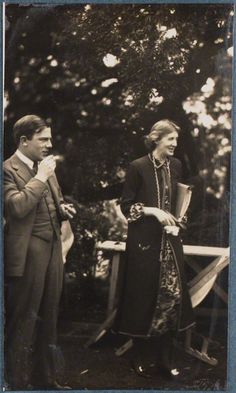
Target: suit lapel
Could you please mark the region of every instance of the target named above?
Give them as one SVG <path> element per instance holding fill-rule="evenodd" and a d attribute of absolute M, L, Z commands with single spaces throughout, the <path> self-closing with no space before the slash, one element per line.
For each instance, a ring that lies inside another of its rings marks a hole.
<path fill-rule="evenodd" d="M 17 173 L 18 176 L 27 183 L 33 176 L 33 173 L 29 167 L 18 158 L 16 154 L 15 153 L 12 157 L 11 164 L 13 168 Z"/>
<path fill-rule="evenodd" d="M 53 198 L 56 205 L 59 210 L 60 204 L 60 199 L 59 190 L 59 186 L 55 175 L 53 175 L 48 178 L 48 183 L 50 187 Z"/>

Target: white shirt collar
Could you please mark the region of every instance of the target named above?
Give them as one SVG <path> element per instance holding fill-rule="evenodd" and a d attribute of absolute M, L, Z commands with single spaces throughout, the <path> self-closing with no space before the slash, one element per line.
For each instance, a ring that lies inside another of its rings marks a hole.
<path fill-rule="evenodd" d="M 30 169 L 33 169 L 34 162 L 23 154 L 18 148 L 16 151 L 16 154 L 20 160 L 24 162 Z"/>

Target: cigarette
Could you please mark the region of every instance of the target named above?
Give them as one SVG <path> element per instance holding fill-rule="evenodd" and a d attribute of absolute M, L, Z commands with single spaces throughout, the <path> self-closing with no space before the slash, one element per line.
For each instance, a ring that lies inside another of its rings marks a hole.
<path fill-rule="evenodd" d="M 64 159 L 65 158 L 61 155 L 55 155 L 54 158 L 55 161 L 62 162 Z"/>

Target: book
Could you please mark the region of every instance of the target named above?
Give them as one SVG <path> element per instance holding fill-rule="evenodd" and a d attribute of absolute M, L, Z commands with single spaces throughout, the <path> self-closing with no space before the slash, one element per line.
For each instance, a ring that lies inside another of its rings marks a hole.
<path fill-rule="evenodd" d="M 191 200 L 192 192 L 192 186 L 181 183 L 177 183 L 177 196 L 176 205 L 175 216 L 178 221 L 181 221 L 185 215 L 189 206 Z"/>

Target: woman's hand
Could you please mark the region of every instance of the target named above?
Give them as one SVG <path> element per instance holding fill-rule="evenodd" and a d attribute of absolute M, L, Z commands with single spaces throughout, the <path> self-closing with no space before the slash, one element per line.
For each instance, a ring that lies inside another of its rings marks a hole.
<path fill-rule="evenodd" d="M 156 217 L 159 222 L 164 226 L 175 226 L 176 224 L 176 222 L 173 216 L 169 213 L 161 209 L 153 207 L 143 207 L 144 215 L 147 215 Z"/>
<path fill-rule="evenodd" d="M 166 233 L 169 234 L 173 235 L 174 236 L 178 236 L 180 228 L 177 226 L 165 226 L 164 228 Z"/>
<path fill-rule="evenodd" d="M 173 219 L 172 215 L 167 212 L 164 211 L 164 210 L 156 208 L 155 216 L 158 220 L 163 226 L 175 226 L 176 224 L 175 220 Z"/>

